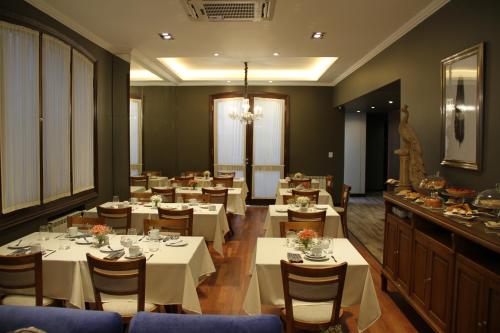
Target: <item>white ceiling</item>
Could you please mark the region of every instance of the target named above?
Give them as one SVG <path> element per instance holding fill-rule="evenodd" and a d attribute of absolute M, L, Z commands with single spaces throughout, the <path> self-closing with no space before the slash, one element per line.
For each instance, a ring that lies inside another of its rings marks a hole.
<path fill-rule="evenodd" d="M 180 0 L 28 0 L 27 1 L 102 47 L 131 61 L 132 71 L 145 70 L 151 72 L 158 77 L 150 84 L 191 85 L 206 85 L 221 84 L 228 80 L 235 80 L 243 77 L 243 61 L 249 61 L 249 84 L 260 84 L 264 81 L 273 80 L 273 84 L 294 85 L 334 85 L 410 30 L 450 0 L 277 0 L 272 20 L 260 22 L 197 22 L 190 20 Z M 316 31 L 327 32 L 326 38 L 315 41 L 309 37 Z M 169 32 L 176 38 L 171 41 L 161 40 L 159 32 Z M 176 67 L 158 58 L 171 58 Z M 325 66 L 326 58 L 338 58 L 330 60 L 331 66 Z M 220 53 L 220 57 L 213 57 L 214 52 Z M 273 52 L 279 52 L 279 57 L 273 56 Z"/>

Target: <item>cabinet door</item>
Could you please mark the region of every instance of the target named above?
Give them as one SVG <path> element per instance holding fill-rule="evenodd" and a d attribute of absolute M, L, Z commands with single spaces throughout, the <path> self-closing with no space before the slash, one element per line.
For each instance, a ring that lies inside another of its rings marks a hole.
<path fill-rule="evenodd" d="M 500 332 L 500 284 L 498 281 L 494 281 L 488 280 L 485 287 L 486 291 L 486 295 L 484 303 L 485 307 L 483 325 L 485 331 L 489 333 L 496 333 Z"/>
<path fill-rule="evenodd" d="M 407 225 L 403 223 L 398 223 L 398 234 L 397 267 L 397 281 L 408 293 L 410 284 L 411 274 L 411 269 L 412 265 L 411 260 L 412 238 L 412 233 L 411 228 Z"/>
<path fill-rule="evenodd" d="M 397 222 L 394 217 L 388 214 L 386 220 L 385 231 L 384 254 L 384 266 L 385 270 L 392 274 L 394 278 L 396 274 L 396 262 L 397 240 Z"/>
<path fill-rule="evenodd" d="M 419 232 L 415 232 L 413 246 L 413 280 L 411 284 L 410 293 L 413 300 L 423 308 L 427 307 L 429 296 L 429 284 L 430 280 L 429 276 L 428 261 L 430 256 L 430 252 L 426 241 Z"/>
<path fill-rule="evenodd" d="M 445 249 L 430 243 L 432 247 L 430 255 L 430 279 L 429 313 L 443 329 L 445 332 L 450 322 L 452 289 L 453 279 L 453 257 L 451 250 Z"/>
<path fill-rule="evenodd" d="M 455 275 L 455 289 L 454 300 L 455 304 L 454 311 L 454 332 L 459 333 L 469 333 L 478 332 L 480 328 L 479 324 L 481 319 L 480 313 L 481 311 L 480 307 L 482 302 L 481 287 L 483 277 L 463 260 L 457 260 L 457 265 Z"/>

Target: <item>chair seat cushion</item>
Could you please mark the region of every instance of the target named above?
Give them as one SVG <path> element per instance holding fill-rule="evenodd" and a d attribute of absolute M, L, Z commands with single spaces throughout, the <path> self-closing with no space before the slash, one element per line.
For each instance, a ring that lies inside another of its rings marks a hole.
<path fill-rule="evenodd" d="M 334 207 L 334 210 L 338 213 L 342 213 L 344 212 L 344 208 L 340 207 Z"/>
<path fill-rule="evenodd" d="M 103 309 L 105 311 L 117 312 L 123 317 L 131 317 L 137 314 L 137 301 L 133 300 L 134 301 L 111 301 L 102 303 Z M 156 310 L 157 305 L 150 303 L 145 303 L 144 311 L 149 312 Z"/>
<path fill-rule="evenodd" d="M 330 323 L 332 314 L 333 303 L 315 303 L 310 305 L 293 305 L 293 313 L 294 321 L 305 323 L 315 324 Z M 286 309 L 282 309 L 282 315 L 286 318 Z"/>
<path fill-rule="evenodd" d="M 8 295 L 3 298 L 1 303 L 4 305 L 30 306 L 34 306 L 36 305 L 36 301 L 35 296 L 25 295 L 18 295 L 12 294 L 14 295 Z M 46 297 L 43 297 L 43 306 L 47 306 L 52 305 L 55 301 L 54 299 Z"/>

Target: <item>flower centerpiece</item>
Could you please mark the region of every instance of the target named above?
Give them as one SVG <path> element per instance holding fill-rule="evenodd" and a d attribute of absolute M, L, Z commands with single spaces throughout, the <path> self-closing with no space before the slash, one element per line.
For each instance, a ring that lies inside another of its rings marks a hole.
<path fill-rule="evenodd" d="M 102 225 L 98 224 L 92 227 L 90 231 L 94 238 L 95 242 L 94 242 L 96 247 L 100 247 L 109 244 L 109 239 L 108 234 L 110 231 L 109 227 L 105 226 L 107 225 Z"/>
<path fill-rule="evenodd" d="M 317 237 L 317 236 L 316 232 L 310 229 L 305 229 L 297 233 L 297 235 L 299 242 L 303 247 L 305 252 L 306 251 L 307 251 L 311 245 L 313 238 Z"/>
<path fill-rule="evenodd" d="M 198 184 L 196 180 L 193 179 L 188 182 L 188 183 L 190 187 L 192 187 L 193 190 L 195 190 Z"/>
<path fill-rule="evenodd" d="M 310 200 L 309 198 L 304 196 L 301 196 L 296 198 L 296 202 L 300 207 L 301 209 L 305 209 L 309 206 L 310 202 Z"/>
<path fill-rule="evenodd" d="M 207 170 L 203 172 L 203 174 L 206 180 L 207 179 L 209 178 L 211 174 L 210 171 Z"/>
<path fill-rule="evenodd" d="M 154 195 L 152 196 L 151 197 L 151 202 L 155 205 L 153 206 L 158 207 L 159 203 L 163 202 L 162 201 L 162 199 L 161 195 Z"/>
<path fill-rule="evenodd" d="M 299 172 L 297 173 L 295 173 L 293 177 L 295 179 L 301 179 L 303 178 L 303 174 Z"/>

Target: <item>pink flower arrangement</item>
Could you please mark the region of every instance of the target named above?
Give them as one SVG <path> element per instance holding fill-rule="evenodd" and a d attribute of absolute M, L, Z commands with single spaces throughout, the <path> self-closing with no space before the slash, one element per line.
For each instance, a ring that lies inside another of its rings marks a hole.
<path fill-rule="evenodd" d="M 311 240 L 311 239 L 316 237 L 316 232 L 310 229 L 305 229 L 297 233 L 298 238 L 302 241 Z"/>
<path fill-rule="evenodd" d="M 108 232 L 109 234 L 109 228 L 105 225 L 94 225 L 91 229 L 91 233 L 95 236 L 102 236 L 107 234 Z"/>
<path fill-rule="evenodd" d="M 196 188 L 197 184 L 198 184 L 196 180 L 192 179 L 193 180 L 189 180 L 188 184 L 190 184 L 188 185 L 194 189 Z"/>

